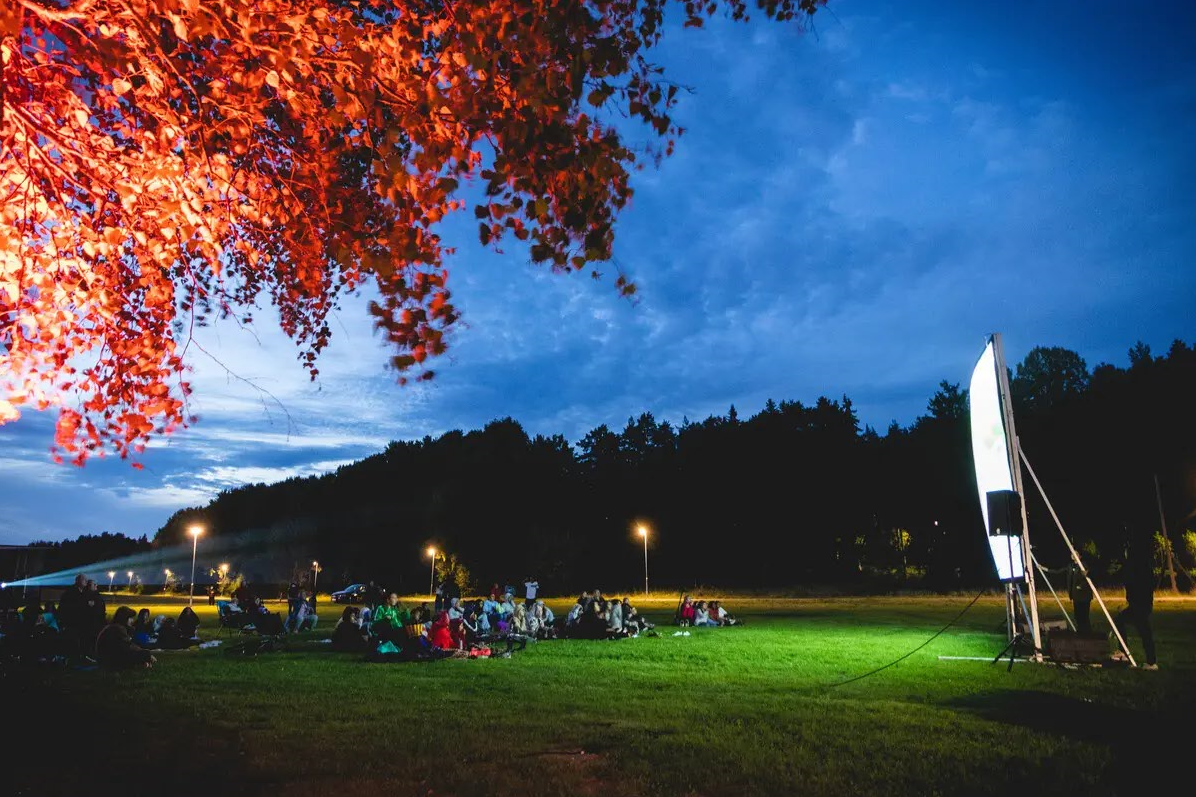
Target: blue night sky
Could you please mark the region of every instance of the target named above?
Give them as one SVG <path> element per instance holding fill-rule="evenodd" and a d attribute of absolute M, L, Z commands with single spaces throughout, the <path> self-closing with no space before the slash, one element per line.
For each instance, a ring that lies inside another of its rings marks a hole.
<path fill-rule="evenodd" d="M 880 429 L 917 418 L 941 378 L 964 383 L 989 331 L 1003 331 L 1012 363 L 1037 344 L 1074 348 L 1090 362 L 1126 363 L 1126 349 L 1140 338 L 1162 353 L 1176 336 L 1192 340 L 1196 249 L 1196 4 L 879 2 L 833 1 L 812 35 L 784 26 L 716 20 L 703 31 L 673 31 L 656 55 L 671 79 L 693 87 L 676 114 L 687 130 L 674 157 L 640 175 L 633 205 L 619 221 L 615 260 L 640 288 L 636 303 L 619 298 L 611 282 L 535 269 L 513 240 L 504 255 L 480 248 L 468 210 L 442 229 L 447 242 L 461 247 L 450 261 L 454 293 L 465 316 L 433 384 L 399 389 L 364 313 L 366 294 L 344 303 L 316 384 L 309 383 L 289 342 L 260 314 L 255 336 L 228 324 L 205 330 L 199 341 L 240 379 L 201 353 L 193 359 L 198 424 L 151 447 L 139 472 L 118 461 L 96 461 L 81 470 L 49 462 L 53 415 L 32 413 L 0 430 L 0 544 L 110 531 L 150 535 L 177 508 L 204 503 L 223 488 L 324 471 L 377 451 L 389 441 L 479 427 L 494 417 L 513 416 L 531 433 L 562 433 L 574 442 L 599 423 L 621 428 L 629 416 L 650 410 L 660 420 L 700 419 L 734 405 L 746 417 L 770 398 L 811 401 L 821 394 L 851 396 L 863 421 Z"/>

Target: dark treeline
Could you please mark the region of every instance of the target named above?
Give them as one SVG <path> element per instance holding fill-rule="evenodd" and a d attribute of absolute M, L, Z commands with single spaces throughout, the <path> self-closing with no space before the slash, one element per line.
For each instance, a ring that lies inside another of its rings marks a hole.
<path fill-rule="evenodd" d="M 130 556 L 151 550 L 152 544 L 144 535 L 139 538 L 132 538 L 120 533 L 105 532 L 95 535 L 82 535 L 75 539 L 55 542 L 47 541 L 35 541 L 26 548 L 7 551 L 5 571 L 0 574 L 14 580 L 20 576 L 50 573 L 113 559 Z"/>
<path fill-rule="evenodd" d="M 201 521 L 215 536 L 264 531 L 280 572 L 249 574 L 263 580 L 283 580 L 317 557 L 323 564 L 322 588 L 369 579 L 412 592 L 426 590 L 429 562 L 423 549 L 430 544 L 455 555 L 482 585 L 535 575 L 550 592 L 590 587 L 622 589 L 642 584 L 643 552 L 633 527 L 640 521 L 650 527 L 650 573 L 654 586 L 714 585 L 763 588 L 835 583 L 865 589 L 908 584 L 937 590 L 976 586 L 993 580 L 973 479 L 966 390 L 943 381 L 922 416 L 906 429 L 894 423 L 883 435 L 860 424 L 849 398 L 772 402 L 748 418 L 735 411 L 676 426 L 643 414 L 618 431 L 600 425 L 573 446 L 560 435 L 529 437 L 513 419 L 494 420 L 482 430 L 390 444 L 385 451 L 329 474 L 225 491 L 207 507 L 178 511 L 157 534 L 158 545 L 182 542 L 187 524 Z M 1060 348 L 1035 348 L 1015 370 L 1012 387 L 1022 443 L 1064 523 L 1099 575 L 1115 581 L 1127 530 L 1159 530 L 1154 478 L 1160 480 L 1169 529 L 1182 563 L 1192 566 L 1184 538 L 1196 503 L 1196 349 L 1177 341 L 1163 357 L 1138 344 L 1127 368 L 1102 365 L 1090 371 L 1078 354 Z M 1062 565 L 1067 555 L 1040 498 L 1030 495 L 1031 531 L 1039 558 L 1047 567 Z"/>

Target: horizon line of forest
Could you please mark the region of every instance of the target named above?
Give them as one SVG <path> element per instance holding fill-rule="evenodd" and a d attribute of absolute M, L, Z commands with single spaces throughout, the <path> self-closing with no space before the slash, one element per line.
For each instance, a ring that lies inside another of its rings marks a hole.
<path fill-rule="evenodd" d="M 182 543 L 189 524 L 202 523 L 216 541 L 252 535 L 256 551 L 241 546 L 237 571 L 251 582 L 272 583 L 303 578 L 313 557 L 322 564 L 321 583 L 374 580 L 401 590 L 428 584 L 427 545 L 449 554 L 436 562 L 438 575 L 476 586 L 536 576 L 548 591 L 643 584 L 643 549 L 634 527 L 648 525 L 652 584 L 775 587 L 828 583 L 951 590 L 995 581 L 974 486 L 966 389 L 943 380 L 921 416 L 905 428 L 893 421 L 883 435 L 860 423 L 849 398 L 774 402 L 744 421 L 733 404 L 726 415 L 675 425 L 646 413 L 630 418 L 621 433 L 600 424 L 572 446 L 562 435 L 530 437 L 513 418 L 493 420 L 482 429 L 390 443 L 385 450 L 326 474 L 228 489 L 205 506 L 180 509 L 148 540 L 108 534 L 49 544 L 47 568 L 55 570 Z M 1140 342 L 1130 349 L 1128 368 L 1102 364 L 1090 370 L 1080 354 L 1060 347 L 1036 347 L 1010 373 L 1019 437 L 1059 516 L 1095 575 L 1106 584 L 1117 579 L 1128 533 L 1154 533 L 1160 578 L 1167 543 L 1187 584 L 1196 571 L 1196 433 L 1196 347 L 1178 340 L 1160 357 Z M 1060 567 L 1067 552 L 1040 497 L 1032 491 L 1026 498 L 1035 553 L 1045 567 Z M 1163 537 L 1156 481 L 1169 535 Z"/>

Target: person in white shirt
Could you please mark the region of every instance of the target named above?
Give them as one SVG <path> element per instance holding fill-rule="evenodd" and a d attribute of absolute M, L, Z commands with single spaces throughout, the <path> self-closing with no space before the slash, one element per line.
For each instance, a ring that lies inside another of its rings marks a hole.
<path fill-rule="evenodd" d="M 529 610 L 535 603 L 539 586 L 538 581 L 534 580 L 529 576 L 524 582 L 525 590 L 525 604 Z"/>
<path fill-rule="evenodd" d="M 608 607 L 608 627 L 610 631 L 616 634 L 622 634 L 624 630 L 622 603 L 617 599 L 611 601 Z"/>

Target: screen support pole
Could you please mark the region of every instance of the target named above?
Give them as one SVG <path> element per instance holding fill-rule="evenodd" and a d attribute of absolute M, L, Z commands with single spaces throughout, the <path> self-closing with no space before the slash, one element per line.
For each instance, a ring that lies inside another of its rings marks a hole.
<path fill-rule="evenodd" d="M 1035 567 L 1043 579 L 1053 597 L 1063 614 L 1068 624 L 1072 631 L 1078 631 L 1076 626 L 1050 581 L 1046 571 L 1035 557 L 1034 562 Z"/>
<path fill-rule="evenodd" d="M 1021 446 L 1016 432 L 1007 367 L 1000 332 L 992 335 L 997 380 L 1004 419 L 1013 489 L 1022 497 L 1021 506 L 1023 532 L 1021 536 L 1023 570 L 1025 574 L 1029 604 L 1029 621 L 1034 650 L 1032 658 L 1038 662 L 1042 662 L 1042 646 L 1038 612 L 1037 596 L 1032 561 L 1026 500 L 1021 476 L 1020 457 Z"/>
<path fill-rule="evenodd" d="M 1118 627 L 1114 621 L 1103 599 L 1093 583 L 1077 551 L 1070 540 L 1041 484 L 1028 460 L 1018 446 L 1022 462 L 1031 476 L 1071 554 L 1073 560 L 1083 575 L 1089 587 L 1092 591 L 1122 650 L 1126 655 L 1131 665 L 1137 667 L 1136 663 Z"/>

